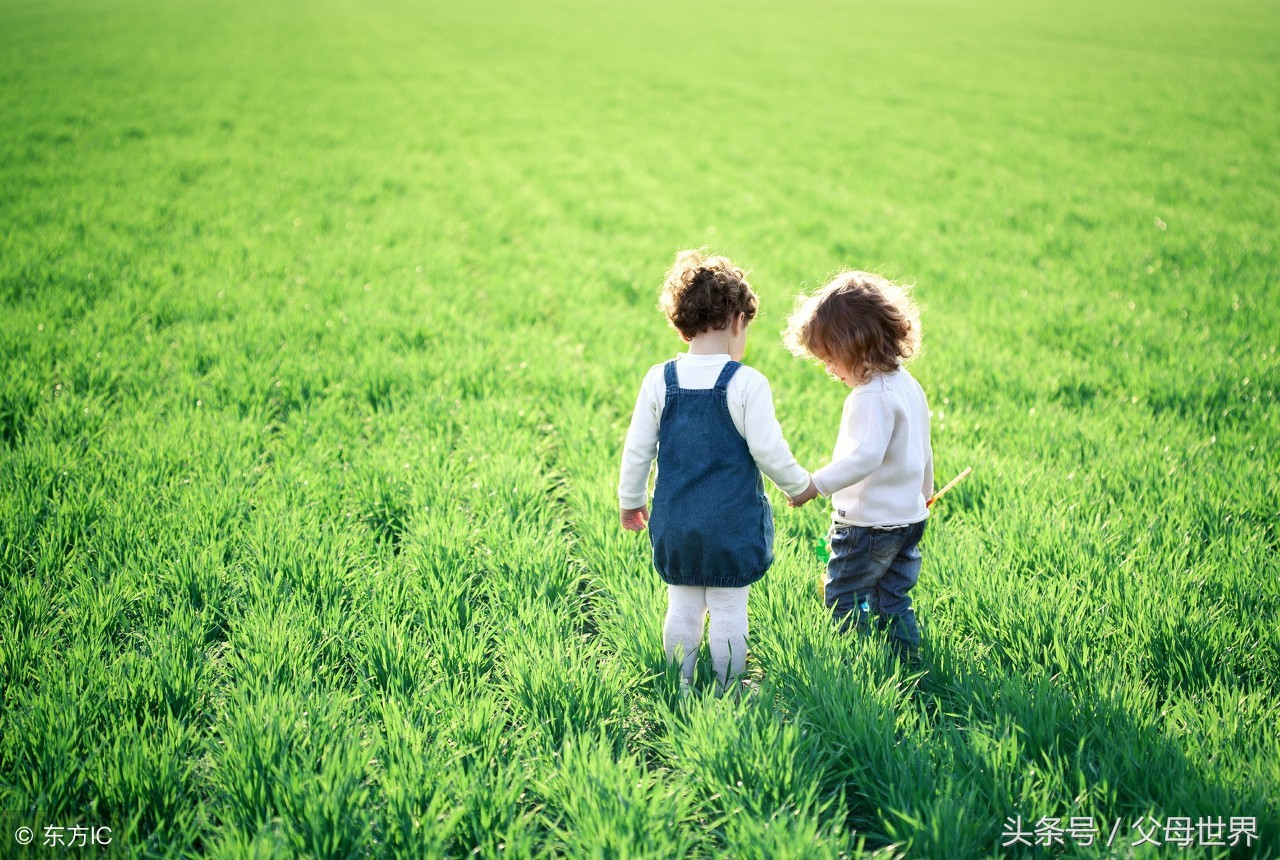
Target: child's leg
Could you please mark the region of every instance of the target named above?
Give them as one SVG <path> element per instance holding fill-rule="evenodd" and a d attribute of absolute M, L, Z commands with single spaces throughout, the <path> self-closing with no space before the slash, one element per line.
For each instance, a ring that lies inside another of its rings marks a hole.
<path fill-rule="evenodd" d="M 744 673 L 747 650 L 747 603 L 750 585 L 739 588 L 706 588 L 706 601 L 710 614 L 708 639 L 713 667 L 722 689 L 727 689 L 731 680 Z"/>
<path fill-rule="evenodd" d="M 832 528 L 830 535 L 831 551 L 826 573 L 824 597 L 826 605 L 843 631 L 857 630 L 864 635 L 870 632 L 870 613 L 878 611 L 876 583 L 885 571 L 886 563 L 874 558 L 871 553 L 872 529 L 848 525 L 837 525 Z"/>
<path fill-rule="evenodd" d="M 924 532 L 926 520 L 908 527 L 902 544 L 888 568 L 877 584 L 876 595 L 880 613 L 879 627 L 888 631 L 891 640 L 899 654 L 907 655 L 919 648 L 920 636 L 909 592 L 918 580 L 922 559 L 918 546 Z"/>
<path fill-rule="evenodd" d="M 705 588 L 698 586 L 684 586 L 668 585 L 669 604 L 663 631 L 664 648 L 668 661 L 680 660 L 682 675 L 686 681 L 692 683 L 707 610 Z"/>

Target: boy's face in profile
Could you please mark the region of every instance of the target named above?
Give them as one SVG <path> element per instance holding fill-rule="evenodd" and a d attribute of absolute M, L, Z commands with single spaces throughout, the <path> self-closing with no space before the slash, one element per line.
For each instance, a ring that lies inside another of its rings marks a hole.
<path fill-rule="evenodd" d="M 850 387 L 854 387 L 858 384 L 858 380 L 850 367 L 841 360 L 829 358 L 824 358 L 824 365 L 828 374 L 844 383 Z"/>

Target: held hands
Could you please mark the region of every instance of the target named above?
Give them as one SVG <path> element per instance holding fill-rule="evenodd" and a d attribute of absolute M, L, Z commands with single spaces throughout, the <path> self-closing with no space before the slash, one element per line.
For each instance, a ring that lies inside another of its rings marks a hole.
<path fill-rule="evenodd" d="M 788 498 L 790 507 L 799 508 L 819 495 L 815 482 L 811 479 L 807 488 L 802 492 L 796 495 Z"/>
<path fill-rule="evenodd" d="M 623 528 L 629 531 L 641 531 L 645 529 L 649 516 L 647 506 L 641 506 L 640 508 L 634 509 L 621 509 L 620 514 L 620 521 Z"/>
<path fill-rule="evenodd" d="M 642 506 L 635 509 L 620 509 L 620 523 L 625 530 L 632 531 L 642 531 L 646 528 L 649 517 L 647 506 Z M 817 497 L 819 493 L 815 484 L 811 479 L 807 488 L 795 496 L 788 497 L 789 505 L 794 508 L 800 507 Z"/>

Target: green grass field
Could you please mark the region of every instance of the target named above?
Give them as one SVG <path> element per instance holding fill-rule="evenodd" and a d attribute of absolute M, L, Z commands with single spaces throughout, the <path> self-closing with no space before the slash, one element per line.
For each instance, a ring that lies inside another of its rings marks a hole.
<path fill-rule="evenodd" d="M 1280 855 L 1280 181 L 1280 8 L 1267 0 L 697 3 L 309 2 L 1 0 L 0 46 L 0 857 L 93 851 L 41 846 L 47 827 L 110 826 L 112 854 L 155 857 L 858 857 Z M 926 348 L 912 366 L 933 405 L 938 483 L 971 464 L 975 473 L 934 510 L 916 603 L 926 641 L 922 670 L 910 674 L 834 636 L 815 587 L 828 509 L 790 510 L 774 487 L 778 561 L 750 598 L 754 700 L 681 699 L 659 639 L 666 594 L 648 559 L 648 539 L 617 527 L 617 459 L 643 371 L 682 348 L 654 306 L 675 250 L 703 244 L 745 266 L 762 300 L 746 359 L 770 378 L 784 431 L 806 467 L 826 464 L 846 389 L 785 352 L 779 335 L 794 295 L 850 265 L 916 284 Z M 1253 846 L 1132 844 L 1178 818 L 1256 820 Z M 1014 818 L 1093 818 L 1098 842 L 1001 847 Z"/>

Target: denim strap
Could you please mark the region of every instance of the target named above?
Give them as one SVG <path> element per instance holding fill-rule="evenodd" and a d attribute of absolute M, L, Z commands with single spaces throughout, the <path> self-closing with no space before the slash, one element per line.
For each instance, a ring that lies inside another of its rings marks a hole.
<path fill-rule="evenodd" d="M 664 377 L 666 385 L 668 389 L 679 388 L 675 365 L 675 360 L 671 360 L 665 364 L 664 371 Z"/>
<path fill-rule="evenodd" d="M 720 391 L 726 391 L 730 380 L 734 374 L 741 365 L 739 362 L 731 360 L 725 364 L 713 389 Z"/>

